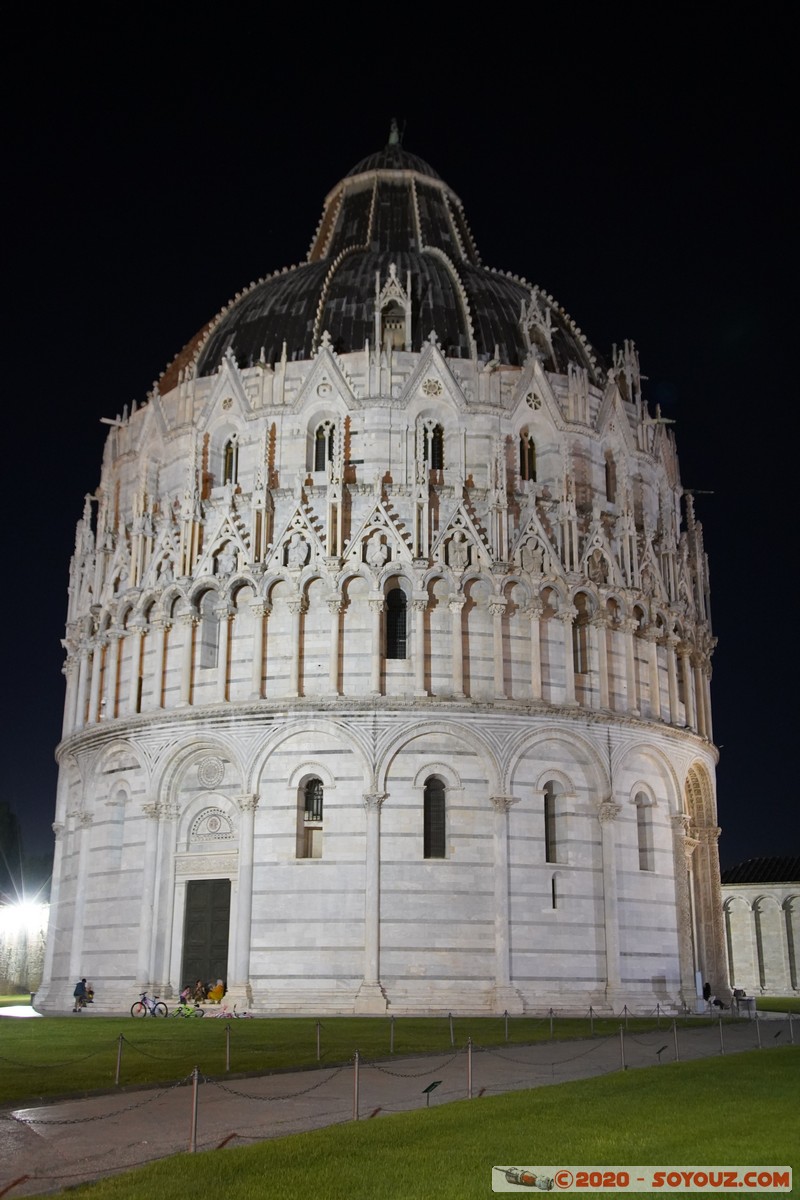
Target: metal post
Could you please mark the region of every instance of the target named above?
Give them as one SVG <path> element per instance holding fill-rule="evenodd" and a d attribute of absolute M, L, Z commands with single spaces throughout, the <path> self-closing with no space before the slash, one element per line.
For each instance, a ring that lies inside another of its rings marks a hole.
<path fill-rule="evenodd" d="M 353 1105 L 353 1120 L 357 1121 L 359 1118 L 359 1053 L 357 1049 L 354 1054 L 354 1082 Z"/>
<path fill-rule="evenodd" d="M 319 1062 L 321 1057 L 320 1040 L 321 1022 L 317 1021 L 316 1026 L 316 1053 L 317 1059 Z"/>
<path fill-rule="evenodd" d="M 455 1043 L 454 1038 L 454 1028 L 452 1012 L 448 1014 L 449 1020 L 449 1024 L 450 1038 L 451 1046 L 454 1046 Z"/>
<path fill-rule="evenodd" d="M 720 1046 L 720 1050 L 721 1056 L 725 1054 L 723 1030 L 723 1020 L 721 1015 L 719 1018 L 719 1030 Z"/>
<path fill-rule="evenodd" d="M 390 1053 L 394 1054 L 394 1042 L 395 1024 L 394 1026 L 395 1019 L 394 1015 L 390 1015 Z"/>
<path fill-rule="evenodd" d="M 468 1037 L 467 1048 L 467 1098 L 472 1100 L 472 1041 L 471 1037 Z"/>
<path fill-rule="evenodd" d="M 624 1027 L 621 1023 L 620 1028 L 620 1043 L 621 1065 L 622 1071 L 626 1070 L 624 1039 Z"/>
<path fill-rule="evenodd" d="M 507 1010 L 504 1011 L 505 1033 L 505 1041 L 508 1042 L 508 1014 Z"/>
<path fill-rule="evenodd" d="M 231 1028 L 229 1023 L 226 1023 L 226 1072 L 230 1072 L 230 1040 Z"/>
<path fill-rule="evenodd" d="M 792 1012 L 790 1011 L 788 1015 L 789 1023 L 789 1030 L 790 1044 L 794 1046 L 794 1041 L 792 1019 Z"/>
<path fill-rule="evenodd" d="M 197 1127 L 198 1105 L 199 1077 L 199 1071 L 197 1066 L 194 1066 L 192 1074 L 192 1107 L 189 1151 L 195 1154 L 197 1146 Z"/>
<path fill-rule="evenodd" d="M 673 1018 L 673 1034 L 675 1053 L 675 1061 L 679 1063 L 680 1059 L 677 1026 L 677 1021 Z"/>
<path fill-rule="evenodd" d="M 660 1002 L 657 1002 L 656 1008 L 657 1024 L 657 1028 L 661 1029 L 660 1028 Z"/>
<path fill-rule="evenodd" d="M 550 1032 L 549 1036 L 551 1041 L 553 1040 L 554 1018 L 553 1010 L 551 1007 L 549 1010 L 549 1026 Z"/>
<path fill-rule="evenodd" d="M 625 1019 L 625 1025 L 626 1031 L 628 1028 L 628 1007 L 625 1003 L 623 1011 Z"/>
<path fill-rule="evenodd" d="M 594 1017 L 593 1008 L 590 1004 L 589 1014 L 590 1018 L 590 1036 L 594 1037 Z"/>
<path fill-rule="evenodd" d="M 120 1034 L 118 1040 L 118 1045 L 116 1067 L 115 1084 L 119 1085 L 120 1081 L 122 1054 L 122 1047 L 124 1039 L 124 1035 Z"/>
<path fill-rule="evenodd" d="M 762 1049 L 761 1031 L 760 1026 L 760 1021 L 756 1021 L 757 1040 L 758 1048 Z"/>

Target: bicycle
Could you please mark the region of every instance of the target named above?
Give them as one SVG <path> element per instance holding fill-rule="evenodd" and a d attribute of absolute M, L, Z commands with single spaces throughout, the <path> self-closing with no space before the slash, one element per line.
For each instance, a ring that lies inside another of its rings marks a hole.
<path fill-rule="evenodd" d="M 187 1002 L 181 1002 L 172 1010 L 171 1017 L 181 1017 L 186 1018 L 203 1017 L 206 1011 L 197 1004 L 186 1001 Z"/>
<path fill-rule="evenodd" d="M 238 1012 L 235 1003 L 232 1010 L 224 1005 L 218 1011 L 213 1014 L 213 1017 L 225 1019 L 253 1019 L 253 1014 L 247 1011 Z"/>
<path fill-rule="evenodd" d="M 166 1004 L 158 1000 L 158 997 L 150 998 L 146 992 L 141 994 L 140 1000 L 132 1004 L 130 1012 L 132 1017 L 145 1017 L 148 1015 L 156 1017 L 165 1017 L 169 1014 Z"/>

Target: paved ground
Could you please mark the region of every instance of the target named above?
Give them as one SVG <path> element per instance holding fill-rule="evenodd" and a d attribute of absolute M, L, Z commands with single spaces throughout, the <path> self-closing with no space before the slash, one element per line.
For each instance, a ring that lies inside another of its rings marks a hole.
<path fill-rule="evenodd" d="M 0 1196 L 18 1197 L 54 1191 L 190 1149 L 194 1088 L 188 1083 L 165 1090 L 134 1091 L 0 1112 Z M 676 1045 L 672 1029 L 593 1040 L 489 1048 L 412 1058 L 396 1057 L 358 1066 L 357 1112 L 361 1119 L 425 1106 L 424 1089 L 436 1080 L 441 1083 L 430 1095 L 431 1107 L 467 1097 L 471 1078 L 472 1096 L 492 1095 L 612 1072 L 631 1068 L 675 1061 Z M 267 1075 L 256 1078 L 201 1081 L 197 1089 L 196 1149 L 204 1150 L 227 1144 L 243 1144 L 352 1120 L 356 1110 L 356 1070 L 353 1066 Z M 776 1013 L 768 1019 L 677 1032 L 677 1049 L 681 1062 L 757 1048 L 789 1043 L 798 1028 Z"/>

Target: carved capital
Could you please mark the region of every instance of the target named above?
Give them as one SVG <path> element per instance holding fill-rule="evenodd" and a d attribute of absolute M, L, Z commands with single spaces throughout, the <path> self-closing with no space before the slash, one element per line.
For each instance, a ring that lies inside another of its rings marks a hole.
<path fill-rule="evenodd" d="M 286 605 L 290 613 L 294 615 L 299 615 L 305 613 L 308 607 L 307 602 L 304 597 L 298 597 L 294 598 L 286 599 Z"/>
<path fill-rule="evenodd" d="M 248 793 L 234 797 L 240 811 L 242 813 L 254 812 L 258 805 L 260 798 L 258 794 L 252 793 Z"/>
<path fill-rule="evenodd" d="M 614 821 L 618 816 L 622 810 L 622 806 L 618 803 L 610 799 L 606 799 L 599 805 L 597 816 L 602 825 Z"/>
<path fill-rule="evenodd" d="M 369 597 L 368 602 L 371 612 L 379 614 L 383 612 L 385 608 L 384 597 Z"/>
<path fill-rule="evenodd" d="M 379 811 L 383 803 L 388 796 L 388 793 L 383 793 L 375 792 L 373 793 L 364 793 L 362 798 L 365 810 L 369 811 L 374 810 Z"/>
<path fill-rule="evenodd" d="M 326 602 L 331 616 L 336 616 L 340 614 L 343 608 L 343 601 L 341 596 L 337 595 L 328 598 Z"/>
<path fill-rule="evenodd" d="M 466 601 L 465 596 L 451 595 L 448 598 L 447 603 L 449 610 L 453 615 L 460 613 Z"/>
<path fill-rule="evenodd" d="M 56 841 L 58 841 L 62 838 L 65 831 L 65 827 L 63 824 L 56 822 L 52 823 L 52 828 Z"/>
<path fill-rule="evenodd" d="M 495 794 L 489 798 L 496 813 L 508 813 L 514 805 L 519 803 L 520 797 L 507 794 Z"/>
<path fill-rule="evenodd" d="M 490 597 L 488 601 L 488 606 L 491 613 L 492 617 L 502 616 L 507 606 L 507 601 L 501 597 Z"/>
<path fill-rule="evenodd" d="M 161 812 L 161 805 L 157 802 L 150 802 L 142 805 L 142 811 L 146 817 L 154 820 L 158 820 Z"/>

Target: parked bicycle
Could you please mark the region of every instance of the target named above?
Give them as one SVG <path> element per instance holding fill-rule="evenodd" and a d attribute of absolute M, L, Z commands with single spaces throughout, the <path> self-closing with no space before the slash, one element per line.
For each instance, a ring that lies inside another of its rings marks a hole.
<path fill-rule="evenodd" d="M 235 1003 L 232 1010 L 223 1004 L 219 1011 L 213 1013 L 214 1018 L 233 1019 L 253 1019 L 253 1014 L 247 1011 L 238 1012 Z"/>
<path fill-rule="evenodd" d="M 146 992 L 141 994 L 140 1000 L 133 1004 L 130 1011 L 132 1017 L 145 1017 L 149 1015 L 156 1017 L 165 1017 L 169 1014 L 166 1004 L 159 1001 L 158 997 L 150 998 Z"/>
<path fill-rule="evenodd" d="M 172 1010 L 171 1017 L 181 1017 L 185 1018 L 202 1017 L 205 1015 L 205 1010 L 195 1003 L 191 1003 L 188 1001 L 182 1001 Z"/>

